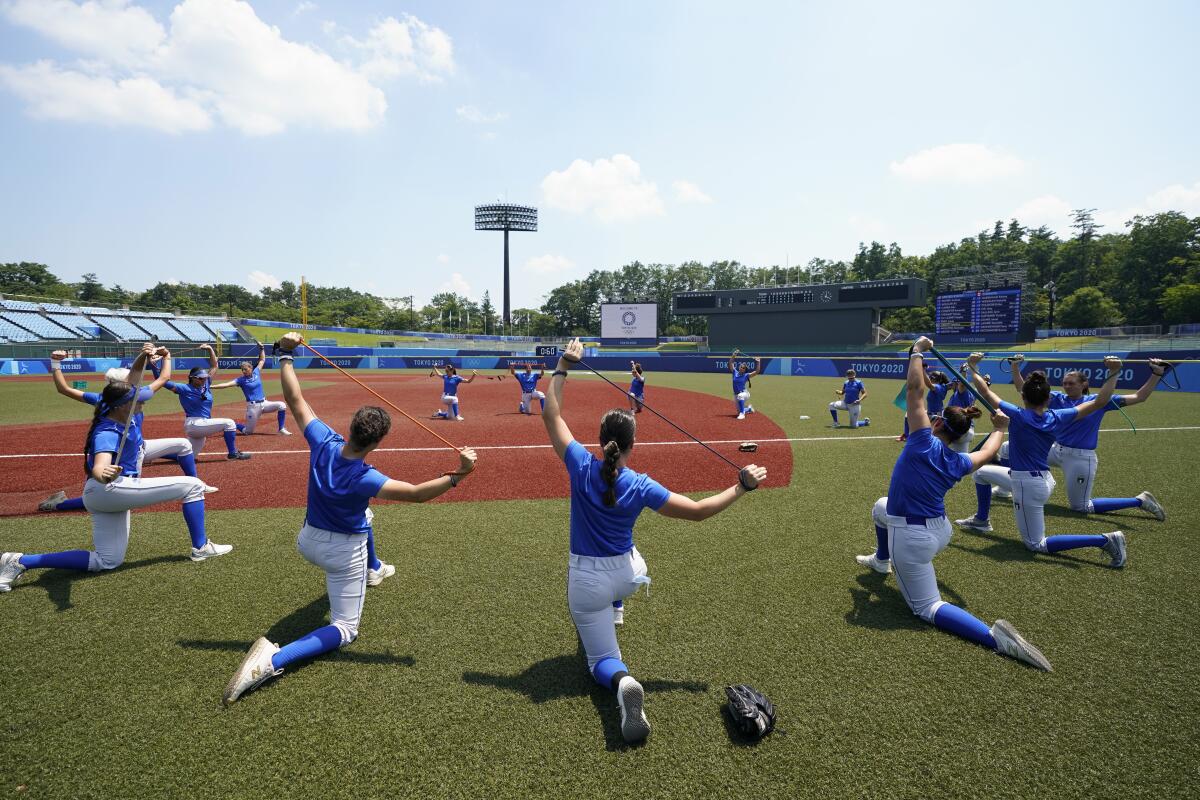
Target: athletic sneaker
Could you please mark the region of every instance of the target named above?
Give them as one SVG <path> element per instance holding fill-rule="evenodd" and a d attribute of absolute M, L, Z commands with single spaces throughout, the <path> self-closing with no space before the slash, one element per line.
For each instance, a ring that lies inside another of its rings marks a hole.
<path fill-rule="evenodd" d="M 1110 567 L 1117 568 L 1122 568 L 1126 562 L 1127 551 L 1125 538 L 1123 532 L 1117 531 L 1112 533 L 1104 534 L 1107 541 L 1102 550 L 1113 558 Z"/>
<path fill-rule="evenodd" d="M 203 490 L 205 494 L 210 494 L 218 492 L 220 488 L 206 484 L 205 485 Z"/>
<path fill-rule="evenodd" d="M 993 529 L 989 520 L 979 520 L 974 516 L 962 519 L 955 520 L 955 524 L 960 528 L 977 532 L 991 532 Z"/>
<path fill-rule="evenodd" d="M 624 607 L 615 607 L 613 611 L 614 624 L 618 626 L 622 626 L 624 621 Z"/>
<path fill-rule="evenodd" d="M 1160 521 L 1165 521 L 1166 517 L 1165 509 L 1150 492 L 1142 492 L 1136 496 L 1141 503 L 1141 508 L 1154 516 Z"/>
<path fill-rule="evenodd" d="M 990 631 L 997 644 L 997 650 L 1003 654 L 1046 671 L 1053 671 L 1051 664 L 1045 656 L 1035 647 L 1024 639 L 1008 621 L 998 619 Z"/>
<path fill-rule="evenodd" d="M 23 555 L 23 553 L 9 552 L 0 556 L 0 593 L 9 592 L 12 586 L 26 569 L 18 561 Z"/>
<path fill-rule="evenodd" d="M 230 545 L 223 545 L 217 544 L 209 539 L 201 548 L 192 548 L 190 557 L 192 561 L 199 562 L 231 552 L 234 546 Z"/>
<path fill-rule="evenodd" d="M 620 680 L 617 690 L 617 698 L 620 711 L 622 735 L 626 742 L 633 743 L 645 740 L 650 732 L 650 725 L 644 713 L 644 691 L 642 685 L 631 676 L 627 675 Z"/>
<path fill-rule="evenodd" d="M 278 431 L 278 435 L 285 436 L 289 436 L 293 435 L 292 432 L 285 428 L 280 428 Z"/>
<path fill-rule="evenodd" d="M 836 421 L 834 421 L 830 427 L 835 429 L 841 427 L 840 423 Z"/>
<path fill-rule="evenodd" d="M 859 427 L 865 427 L 869 426 L 871 421 L 870 418 L 863 418 L 860 423 Z"/>
<path fill-rule="evenodd" d="M 998 499 L 1011 499 L 1013 495 L 1011 491 L 1001 489 L 999 486 L 992 486 L 992 497 Z"/>
<path fill-rule="evenodd" d="M 458 421 L 465 421 L 465 419 L 463 416 L 459 415 L 454 418 Z"/>
<path fill-rule="evenodd" d="M 275 669 L 271 660 L 274 654 L 278 653 L 280 648 L 262 636 L 254 642 L 245 658 L 227 685 L 223 697 L 223 704 L 227 706 L 236 701 L 242 694 L 261 685 L 271 678 L 283 673 L 281 669 Z"/>
<path fill-rule="evenodd" d="M 60 504 L 67 499 L 65 491 L 59 491 L 47 498 L 38 505 L 38 512 L 50 512 L 55 511 Z"/>
<path fill-rule="evenodd" d="M 248 460 L 251 458 L 251 454 L 239 451 L 232 453 L 227 453 L 227 460 Z"/>
<path fill-rule="evenodd" d="M 754 408 L 752 407 L 754 406 L 747 406 L 746 409 L 746 413 L 756 413 Z"/>
<path fill-rule="evenodd" d="M 738 414 L 737 417 L 738 420 L 743 420 L 747 417 L 746 416 L 744 412 Z"/>
<path fill-rule="evenodd" d="M 385 579 L 394 575 L 396 571 L 394 565 L 381 562 L 381 566 L 378 570 L 368 569 L 367 586 L 379 586 Z"/>
<path fill-rule="evenodd" d="M 878 559 L 875 553 L 867 555 L 860 555 L 856 556 L 856 561 L 861 565 L 869 567 L 877 572 L 888 575 L 891 571 L 890 559 Z"/>

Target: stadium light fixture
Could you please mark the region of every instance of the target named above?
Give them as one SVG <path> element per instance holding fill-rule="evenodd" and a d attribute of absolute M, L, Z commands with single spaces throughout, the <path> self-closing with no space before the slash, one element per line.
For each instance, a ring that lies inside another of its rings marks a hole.
<path fill-rule="evenodd" d="M 523 232 L 537 232 L 538 214 L 537 208 L 533 207 L 503 203 L 480 205 L 475 206 L 475 229 L 487 231 L 504 231 L 503 318 L 506 331 L 511 324 L 510 293 L 510 265 L 508 236 L 510 231 Z"/>

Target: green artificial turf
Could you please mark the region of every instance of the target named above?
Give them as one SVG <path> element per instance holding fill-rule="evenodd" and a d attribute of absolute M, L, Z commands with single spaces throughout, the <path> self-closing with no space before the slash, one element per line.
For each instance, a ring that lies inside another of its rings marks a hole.
<path fill-rule="evenodd" d="M 634 535 L 653 576 L 652 592 L 631 598 L 619 637 L 626 662 L 645 685 L 653 735 L 642 748 L 622 745 L 614 699 L 589 678 L 565 606 L 568 503 L 564 500 L 380 506 L 375 520 L 381 558 L 397 565 L 397 575 L 368 593 L 360 639 L 343 650 L 294 669 L 225 710 L 218 703 L 223 688 L 255 636 L 284 642 L 322 624 L 327 610 L 322 574 L 294 552 L 302 509 L 220 512 L 208 518 L 213 540 L 236 545 L 231 555 L 198 565 L 186 560 L 187 536 L 178 513 L 135 513 L 127 564 L 108 575 L 31 572 L 0 603 L 0 656 L 4 709 L 0 732 L 0 797 L 517 797 L 904 797 L 1194 797 L 1200 759 L 1200 669 L 1196 667 L 1195 525 L 1200 505 L 1195 479 L 1200 430 L 1156 432 L 1149 427 L 1200 426 L 1199 396 L 1160 394 L 1130 413 L 1143 432 L 1102 433 L 1097 497 L 1153 490 L 1171 515 L 1163 524 L 1135 511 L 1088 519 L 1065 511 L 1061 485 L 1046 518 L 1053 533 L 1127 531 L 1129 567 L 1114 572 L 1094 550 L 1035 556 L 1021 546 L 1007 502 L 994 505 L 994 535 L 961 533 L 935 561 L 944 596 L 988 621 L 1006 617 L 1054 662 L 1054 673 L 1041 673 L 936 630 L 910 615 L 891 578 L 858 567 L 853 558 L 874 546 L 869 509 L 886 488 L 899 443 L 872 437 L 898 432 L 897 381 L 868 381 L 871 429 L 830 431 L 825 406 L 839 380 L 755 378 L 754 404 L 793 436 L 824 440 L 796 442 L 792 486 L 749 495 L 723 515 L 698 525 L 643 514 Z M 754 747 L 733 740 L 720 711 L 725 683 L 751 682 L 778 704 L 780 730 Z M 0 549 L 30 552 L 87 546 L 89 522 L 81 516 L 0 519 Z M 646 389 L 652 405 L 654 382 L 727 395 L 728 377 L 659 374 Z M 946 503 L 952 519 L 974 508 L 970 481 L 952 490 Z M 1109 415 L 1104 428 L 1126 427 L 1119 415 Z"/>

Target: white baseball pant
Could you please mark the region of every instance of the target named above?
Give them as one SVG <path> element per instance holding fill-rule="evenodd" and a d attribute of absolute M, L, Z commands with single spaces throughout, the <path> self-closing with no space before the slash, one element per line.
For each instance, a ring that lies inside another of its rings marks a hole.
<path fill-rule="evenodd" d="M 526 410 L 531 410 L 531 403 L 533 399 L 544 400 L 546 395 L 540 390 L 536 390 L 532 392 L 523 392 L 521 395 L 521 407 Z"/>
<path fill-rule="evenodd" d="M 442 397 L 442 403 L 449 409 L 452 404 L 457 403 L 461 404 L 459 399 L 456 395 L 444 394 Z"/>
<path fill-rule="evenodd" d="M 199 455 L 203 451 L 207 437 L 225 433 L 225 431 L 236 431 L 236 424 L 234 420 L 223 418 L 205 418 L 187 417 L 185 421 L 184 430 L 195 455 Z"/>
<path fill-rule="evenodd" d="M 1023 541 L 1027 549 L 1037 552 L 1047 552 L 1045 532 L 1044 505 L 1051 495 L 1056 483 L 1049 471 L 1024 471 L 1010 470 L 1013 498 L 1012 500 L 1015 520 Z"/>
<path fill-rule="evenodd" d="M 185 456 L 194 453 L 188 438 L 164 438 L 144 440 L 143 449 L 139 457 L 138 468 L 140 473 L 143 463 L 168 456 Z"/>
<path fill-rule="evenodd" d="M 860 403 L 847 404 L 844 400 L 840 399 L 829 404 L 829 410 L 846 411 L 850 414 L 850 427 L 855 428 L 859 418 L 861 407 Z"/>
<path fill-rule="evenodd" d="M 595 557 L 570 554 L 568 578 L 568 605 L 586 654 L 589 671 L 604 658 L 621 659 L 619 646 L 617 642 L 612 604 L 633 594 L 641 585 L 650 583 L 646 563 L 635 547 L 623 555 L 608 557 Z"/>
<path fill-rule="evenodd" d="M 297 537 L 297 549 L 305 559 L 325 572 L 331 623 L 340 631 L 342 647 L 357 639 L 365 596 L 368 567 L 367 550 L 367 537 L 362 534 L 347 534 L 317 528 L 306 523 Z"/>
<path fill-rule="evenodd" d="M 951 450 L 962 453 L 970 453 L 972 443 L 976 433 L 973 424 L 969 431 L 949 445 Z"/>
<path fill-rule="evenodd" d="M 244 424 L 244 433 L 249 435 L 253 433 L 262 414 L 273 412 L 285 411 L 287 407 L 285 403 L 278 401 L 259 401 L 255 402 L 247 402 L 246 416 L 246 420 Z"/>
<path fill-rule="evenodd" d="M 932 624 L 938 608 L 943 604 L 937 584 L 936 574 L 932 564 L 933 558 L 948 546 L 952 533 L 950 522 L 945 516 L 920 520 L 886 514 L 887 497 L 882 497 L 873 508 L 874 524 L 887 527 L 890 556 L 898 587 L 907 604 L 915 615 Z"/>
<path fill-rule="evenodd" d="M 1070 508 L 1076 512 L 1093 513 L 1092 493 L 1098 465 L 1098 457 L 1095 450 L 1066 447 L 1056 443 L 1051 449 L 1048 459 L 1050 466 L 1062 467 Z"/>
<path fill-rule="evenodd" d="M 1013 482 L 1010 476 L 1010 471 L 1008 467 L 994 464 L 989 464 L 982 467 L 973 474 L 974 483 L 991 485 L 1011 494 Z M 1009 441 L 1004 441 L 999 449 L 997 457 L 1002 460 L 1008 460 Z"/>
<path fill-rule="evenodd" d="M 204 483 L 198 478 L 183 476 L 153 478 L 121 477 L 106 485 L 90 477 L 86 482 L 83 495 L 84 506 L 91 513 L 93 536 L 93 551 L 89 553 L 88 571 L 111 570 L 123 563 L 128 545 L 131 510 L 177 500 L 188 503 L 204 500 Z"/>

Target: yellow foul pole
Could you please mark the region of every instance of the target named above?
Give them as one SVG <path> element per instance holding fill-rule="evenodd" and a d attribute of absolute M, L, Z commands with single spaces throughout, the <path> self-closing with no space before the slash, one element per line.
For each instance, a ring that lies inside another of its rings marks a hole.
<path fill-rule="evenodd" d="M 307 299 L 306 282 L 304 276 L 301 276 L 300 293 L 301 315 L 301 321 L 302 329 L 306 330 L 308 326 L 307 319 Z"/>

